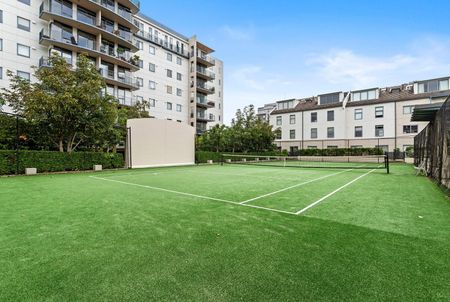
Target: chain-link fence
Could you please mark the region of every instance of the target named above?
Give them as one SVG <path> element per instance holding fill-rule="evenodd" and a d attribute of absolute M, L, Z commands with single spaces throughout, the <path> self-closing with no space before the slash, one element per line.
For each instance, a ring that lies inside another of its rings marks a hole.
<path fill-rule="evenodd" d="M 416 167 L 425 172 L 425 174 L 431 177 L 441 184 L 450 189 L 450 161 L 449 157 L 450 139 L 450 99 L 447 99 L 428 126 L 415 137 L 414 146 L 414 160 Z"/>

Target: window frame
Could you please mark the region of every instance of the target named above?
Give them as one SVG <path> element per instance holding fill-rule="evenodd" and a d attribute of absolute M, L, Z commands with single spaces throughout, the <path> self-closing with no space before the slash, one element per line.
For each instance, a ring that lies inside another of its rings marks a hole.
<path fill-rule="evenodd" d="M 357 138 L 362 138 L 363 136 L 363 126 L 355 126 L 354 129 L 354 137 Z M 360 135 L 356 135 L 359 133 L 360 133 Z"/>
<path fill-rule="evenodd" d="M 327 120 L 328 122 L 335 121 L 335 119 L 334 110 L 328 110 L 327 113 Z M 332 116 L 331 117 L 330 119 L 330 112 Z"/>
<path fill-rule="evenodd" d="M 327 138 L 335 138 L 335 127 L 327 127 Z M 331 129 L 331 133 L 330 131 Z"/>
<path fill-rule="evenodd" d="M 24 18 L 20 16 L 17 16 L 17 25 L 16 23 L 17 28 L 24 31 L 29 32 L 31 31 L 31 20 Z M 19 19 L 20 20 L 27 22 L 28 22 L 28 26 L 25 26 L 19 23 Z"/>
<path fill-rule="evenodd" d="M 16 49 L 17 55 L 22 57 L 29 58 L 31 57 L 31 47 L 23 44 L 17 43 L 17 45 Z M 28 49 L 28 55 L 24 55 L 19 53 L 19 51 L 20 47 L 26 47 L 24 48 Z"/>
<path fill-rule="evenodd" d="M 375 109 L 375 118 L 383 118 L 384 116 L 384 106 L 376 106 Z M 379 114 L 379 110 L 381 109 L 381 115 L 377 115 L 378 112 Z"/>
<path fill-rule="evenodd" d="M 354 111 L 354 120 L 363 120 L 363 109 L 361 108 L 355 108 Z M 360 118 L 357 118 L 357 116 L 359 116 L 360 114 Z"/>
<path fill-rule="evenodd" d="M 384 137 L 384 125 L 375 125 L 375 137 Z M 380 135 L 380 131 L 381 129 L 381 133 Z"/>

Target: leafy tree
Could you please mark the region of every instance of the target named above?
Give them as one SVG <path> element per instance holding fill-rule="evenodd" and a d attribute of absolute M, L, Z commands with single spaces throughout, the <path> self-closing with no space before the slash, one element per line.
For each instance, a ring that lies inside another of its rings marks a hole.
<path fill-rule="evenodd" d="M 115 123 L 117 118 L 117 107 L 111 96 L 99 94 L 105 87 L 105 82 L 92 63 L 85 55 L 78 56 L 76 67 L 72 68 L 61 56 L 52 55 L 49 59 L 50 68 L 44 68 L 36 69 L 35 74 L 37 82 L 33 83 L 13 75 L 12 71 L 7 72 L 10 82 L 10 88 L 5 90 L 0 94 L 0 98 L 11 106 L 14 112 L 24 117 L 27 121 L 40 129 L 40 135 L 60 151 L 72 152 L 84 142 L 92 142 L 92 138 L 101 138 L 108 132 Z"/>

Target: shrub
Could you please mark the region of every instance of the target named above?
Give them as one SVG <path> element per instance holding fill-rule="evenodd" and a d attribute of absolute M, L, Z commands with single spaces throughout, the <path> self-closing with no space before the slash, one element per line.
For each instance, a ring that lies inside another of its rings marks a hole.
<path fill-rule="evenodd" d="M 102 165 L 104 169 L 119 168 L 124 167 L 124 160 L 122 154 L 114 153 L 88 152 L 77 152 L 67 153 L 52 151 L 20 151 L 18 163 L 19 163 L 19 173 L 24 173 L 25 168 L 37 168 L 39 173 L 46 172 L 73 171 L 91 170 L 94 165 Z M 17 161 L 16 152 L 9 150 L 5 151 L 0 149 L 0 175 L 14 174 L 16 171 Z"/>
<path fill-rule="evenodd" d="M 222 160 L 222 154 L 246 155 L 251 155 L 272 156 L 287 156 L 288 154 L 286 150 L 282 150 L 284 151 L 277 151 L 257 152 L 237 153 L 227 152 L 218 153 L 220 152 L 203 151 L 196 151 L 195 158 L 196 163 L 206 163 L 208 159 L 209 160 L 213 160 L 216 164 Z"/>

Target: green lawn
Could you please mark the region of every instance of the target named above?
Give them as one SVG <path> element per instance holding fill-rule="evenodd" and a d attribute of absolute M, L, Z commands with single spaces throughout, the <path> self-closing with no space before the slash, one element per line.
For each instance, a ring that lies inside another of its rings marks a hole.
<path fill-rule="evenodd" d="M 238 165 L 185 167 L 23 177 L 0 178 L 0 301 L 290 301 L 450 301 L 450 201 L 428 178 L 415 176 L 412 166 L 391 164 L 391 175 L 382 170 L 338 170 L 286 168 Z M 294 214 L 320 199 L 318 204 L 299 215 Z"/>

